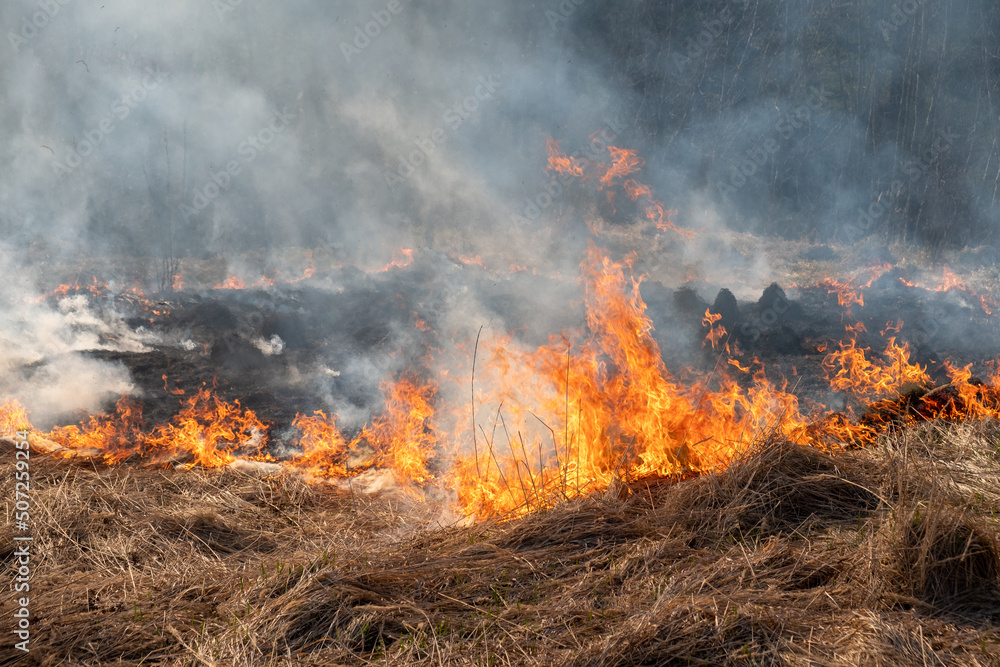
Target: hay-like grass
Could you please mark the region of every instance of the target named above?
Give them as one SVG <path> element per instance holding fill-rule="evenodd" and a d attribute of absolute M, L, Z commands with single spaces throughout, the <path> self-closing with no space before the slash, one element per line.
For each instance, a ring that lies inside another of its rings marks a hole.
<path fill-rule="evenodd" d="M 886 437 L 875 449 L 830 454 L 769 439 L 721 472 L 682 481 L 641 480 L 507 523 L 447 524 L 445 505 L 417 504 L 401 496 L 350 494 L 290 476 L 126 466 L 111 468 L 41 456 L 32 459 L 33 525 L 32 654 L 0 648 L 0 664 L 261 665 L 688 665 L 987 665 L 1000 663 L 1000 535 L 995 514 L 1000 505 L 1000 425 L 991 423 L 928 424 Z M 9 516 L 0 536 L 0 560 L 11 577 L 13 527 Z M 13 488 L 13 456 L 0 465 L 6 488 Z M 4 599 L 0 617 L 10 619 L 14 600 Z"/>

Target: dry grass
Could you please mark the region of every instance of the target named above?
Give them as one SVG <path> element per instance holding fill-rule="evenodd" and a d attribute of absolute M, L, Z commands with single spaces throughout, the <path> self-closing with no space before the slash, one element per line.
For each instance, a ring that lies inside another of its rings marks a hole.
<path fill-rule="evenodd" d="M 235 471 L 178 471 L 135 467 L 103 468 L 39 456 L 32 460 L 33 519 L 32 654 L 13 653 L 9 639 L 0 650 L 0 664 L 254 665 L 355 664 L 686 665 L 984 665 L 1000 663 L 1000 531 L 994 512 L 1000 507 L 1000 424 L 953 425 L 929 424 L 884 438 L 876 449 L 832 455 L 768 441 L 726 471 L 678 483 L 647 479 L 510 523 L 440 526 L 440 508 L 385 494 L 376 498 L 307 484 L 292 476 L 255 476 Z M 11 576 L 13 545 L 9 515 L 0 538 L 5 576 Z M 0 470 L 8 490 L 13 488 L 13 456 L 6 452 Z M 5 598 L 0 617 L 10 620 L 14 602 Z"/>

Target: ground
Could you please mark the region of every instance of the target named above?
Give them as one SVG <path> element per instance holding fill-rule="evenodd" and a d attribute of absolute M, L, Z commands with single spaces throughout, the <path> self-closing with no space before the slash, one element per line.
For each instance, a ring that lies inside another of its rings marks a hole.
<path fill-rule="evenodd" d="M 509 664 L 536 665 L 736 664 L 843 665 L 998 664 L 1000 654 L 1000 527 L 995 516 L 1000 498 L 1000 423 L 928 424 L 884 436 L 872 449 L 826 453 L 767 439 L 726 471 L 687 480 L 623 480 L 607 492 L 517 520 L 469 525 L 448 518 L 446 501 L 421 501 L 401 490 L 372 495 L 260 471 L 178 469 L 129 464 L 112 468 L 35 454 L 31 460 L 31 651 L 26 657 L 4 640 L 0 664 L 91 665 Z M 14 579 L 11 502 L 1 541 L 5 576 Z M 6 489 L 14 487 L 14 449 L 5 447 L 0 471 Z M 0 614 L 9 623 L 15 608 L 8 596 Z"/>

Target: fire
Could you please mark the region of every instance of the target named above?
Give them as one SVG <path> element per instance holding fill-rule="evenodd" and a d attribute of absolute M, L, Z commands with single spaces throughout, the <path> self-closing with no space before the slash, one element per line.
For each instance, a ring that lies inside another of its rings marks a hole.
<path fill-rule="evenodd" d="M 88 284 L 84 283 L 76 282 L 72 284 L 61 284 L 50 292 L 35 299 L 36 302 L 40 302 L 50 297 L 59 300 L 69 295 L 84 294 L 89 294 L 98 298 L 104 298 L 108 296 L 110 292 L 110 288 L 107 282 L 99 281 L 96 276 L 92 276 L 92 282 Z"/>
<path fill-rule="evenodd" d="M 546 143 L 548 154 L 548 158 L 547 169 L 557 173 L 565 173 L 580 178 L 584 177 L 584 169 L 585 161 L 581 159 L 571 157 L 566 155 L 560 151 L 558 142 L 551 138 Z"/>
<path fill-rule="evenodd" d="M 16 400 L 12 398 L 6 398 L 0 401 L 0 436 L 12 436 L 17 432 L 23 430 L 30 429 L 30 423 L 27 412 L 23 406 Z"/>
<path fill-rule="evenodd" d="M 313 277 L 316 273 L 316 269 L 312 250 L 307 250 L 303 253 L 306 260 L 306 267 L 303 271 L 302 275 L 298 277 L 290 279 L 287 282 L 291 284 L 297 283 Z"/>
<path fill-rule="evenodd" d="M 672 231 L 686 238 L 693 238 L 693 232 L 679 228 L 673 224 L 671 217 L 677 215 L 678 211 L 666 209 L 663 203 L 655 198 L 650 187 L 633 178 L 624 178 L 636 172 L 645 164 L 644 159 L 634 150 L 611 146 L 607 147 L 611 160 L 609 164 L 568 156 L 561 152 L 557 141 L 550 138 L 547 142 L 548 156 L 547 169 L 555 173 L 564 174 L 584 180 L 596 181 L 596 187 L 600 190 L 617 185 L 620 180 L 625 179 L 621 186 L 631 201 L 637 201 L 639 197 L 645 197 L 646 201 L 645 216 L 661 231 Z M 615 192 L 609 189 L 606 193 L 608 203 L 613 207 L 615 199 Z"/>
<path fill-rule="evenodd" d="M 432 479 L 427 463 L 434 457 L 440 433 L 431 427 L 434 411 L 432 404 L 435 391 L 433 386 L 422 384 L 412 377 L 404 377 L 396 382 L 383 384 L 383 391 L 386 395 L 385 410 L 382 416 L 363 428 L 357 436 L 350 440 L 344 436 L 333 418 L 318 410 L 311 416 L 297 415 L 293 424 L 302 434 L 299 441 L 303 453 L 293 458 L 291 463 L 318 477 L 346 477 L 375 467 L 391 469 L 400 484 L 423 485 Z"/>
<path fill-rule="evenodd" d="M 168 384 L 168 377 L 165 373 L 161 377 L 164 383 L 164 390 L 169 392 L 175 395 L 184 395 L 185 391 L 179 388 L 169 389 Z"/>
<path fill-rule="evenodd" d="M 1000 416 L 1000 370 L 985 384 L 973 377 L 972 366 L 941 365 L 951 382 L 934 389 L 927 367 L 915 362 L 909 346 L 895 337 L 904 329 L 902 320 L 885 323 L 885 348 L 878 354 L 858 341 L 868 332 L 862 322 L 849 324 L 843 341 L 810 341 L 810 350 L 819 355 L 831 389 L 851 396 L 864 410 L 833 413 L 819 404 L 804 408 L 780 378 L 769 377 L 762 361 L 729 349 L 721 315 L 706 310 L 702 320 L 708 344 L 725 349 L 710 374 L 688 369 L 673 374 L 664 362 L 639 290 L 642 278 L 633 276 L 631 256 L 617 262 L 591 242 L 581 261 L 586 329 L 551 337 L 549 343 L 533 350 L 520 345 L 509 334 L 478 342 L 470 359 L 455 361 L 435 379 L 411 373 L 383 383 L 384 409 L 366 425 L 347 434 L 334 416 L 322 411 L 294 417 L 299 453 L 280 464 L 288 470 L 301 472 L 316 480 L 352 478 L 367 471 L 390 471 L 397 485 L 420 497 L 429 484 L 451 487 L 461 512 L 469 517 L 516 517 L 586 493 L 645 476 L 683 477 L 722 468 L 763 433 L 774 433 L 795 443 L 827 448 L 874 443 L 883 426 L 936 418 L 963 419 Z M 58 443 L 47 449 L 65 457 L 94 457 L 112 465 L 135 457 L 151 462 L 220 467 L 242 458 L 267 459 L 268 425 L 236 401 L 226 401 L 204 386 L 190 397 L 163 377 L 165 391 L 183 398 L 181 411 L 168 423 L 149 427 L 138 402 L 123 396 L 110 414 L 90 417 L 82 426 L 65 426 L 30 438 Z M 827 281 L 821 283 L 847 313 L 885 267 L 873 267 L 868 283 Z M 6 433 L 30 427 L 26 411 L 13 400 L 0 404 L 0 427 Z M 445 401 L 438 387 L 455 381 L 468 401 Z M 411 261 L 413 252 L 402 249 L 394 260 Z M 417 329 L 427 331 L 427 324 L 414 312 Z"/>
<path fill-rule="evenodd" d="M 488 271 L 488 267 L 485 264 L 482 257 L 479 255 L 452 255 L 453 259 L 467 266 L 474 266 Z"/>
<path fill-rule="evenodd" d="M 899 333 L 903 327 L 903 323 L 902 319 L 897 319 L 895 323 L 891 322 L 887 322 L 885 328 L 880 331 L 880 335 L 884 336 L 888 333 Z"/>
<path fill-rule="evenodd" d="M 864 288 L 868 288 L 872 286 L 876 280 L 893 269 L 893 265 L 890 263 L 885 263 L 870 267 L 866 270 L 869 274 L 869 279 L 861 285 Z"/>
<path fill-rule="evenodd" d="M 898 279 L 901 283 L 909 287 L 920 288 L 936 292 L 959 291 L 978 301 L 983 311 L 988 315 L 993 315 L 1000 306 L 991 296 L 981 293 L 969 286 L 967 282 L 952 271 L 948 266 L 943 265 L 941 279 L 936 284 L 908 281 L 901 277 Z"/>
<path fill-rule="evenodd" d="M 91 416 L 83 427 L 71 426 L 59 427 L 41 436 L 66 448 L 71 456 L 73 452 L 98 456 L 107 463 L 117 463 L 134 456 L 158 462 L 181 461 L 206 467 L 218 467 L 234 462 L 238 450 L 247 451 L 250 458 L 262 458 L 261 451 L 266 442 L 267 426 L 257 418 L 253 411 L 243 409 L 238 400 L 231 403 L 216 397 L 207 387 L 202 387 L 196 394 L 185 401 L 183 409 L 170 423 L 159 425 L 150 431 L 146 429 L 140 407 L 128 397 L 120 398 L 113 415 Z"/>
<path fill-rule="evenodd" d="M 313 475 L 320 477 L 347 477 L 351 472 L 348 458 L 351 453 L 349 444 L 342 435 L 333 417 L 328 417 L 325 412 L 317 410 L 312 416 L 296 415 L 292 425 L 302 433 L 298 441 L 303 453 L 292 458 L 292 464 Z"/>
<path fill-rule="evenodd" d="M 439 434 L 432 427 L 434 412 L 432 405 L 435 388 L 429 385 L 423 385 L 413 378 L 406 377 L 382 387 L 386 395 L 385 413 L 362 431 L 361 437 L 373 445 L 377 453 L 376 462 L 379 467 L 392 468 L 399 479 L 420 484 L 427 482 L 432 476 L 427 467 L 429 460 L 433 457 Z"/>
<path fill-rule="evenodd" d="M 266 288 L 273 287 L 276 283 L 275 279 L 266 276 L 262 276 L 254 282 L 249 284 L 243 279 L 234 275 L 229 277 L 224 281 L 215 285 L 211 289 L 226 289 L 241 290 L 249 287 L 256 288 Z"/>
<path fill-rule="evenodd" d="M 959 289 L 966 290 L 968 285 L 946 266 L 943 266 L 942 284 L 934 290 L 937 291 L 947 291 L 951 289 Z"/>
<path fill-rule="evenodd" d="M 608 149 L 612 158 L 612 162 L 605 173 L 599 179 L 601 184 L 606 187 L 611 185 L 618 179 L 638 171 L 645 163 L 644 159 L 638 156 L 636 151 L 609 146 Z"/>
<path fill-rule="evenodd" d="M 393 251 L 391 261 L 381 268 L 379 272 L 385 272 L 395 268 L 404 268 L 412 263 L 414 250 L 409 248 L 401 248 Z"/>
<path fill-rule="evenodd" d="M 464 512 L 471 516 L 514 515 L 551 505 L 558 500 L 608 486 L 615 477 L 692 474 L 724 465 L 762 429 L 773 428 L 796 441 L 806 441 L 805 423 L 801 421 L 796 397 L 771 384 L 761 371 L 755 375 L 755 385 L 746 391 L 722 373 L 718 390 L 710 390 L 708 377 L 684 386 L 665 368 L 638 290 L 639 280 L 625 278 L 625 264 L 614 262 L 591 243 L 583 264 L 588 329 L 592 334 L 576 343 L 560 337 L 536 351 L 517 351 L 504 339 L 491 349 L 493 376 L 483 380 L 493 391 L 476 397 L 476 405 L 489 405 L 492 431 L 481 426 L 473 456 L 459 457 L 456 467 L 458 497 Z"/>
<path fill-rule="evenodd" d="M 863 293 L 855 287 L 853 279 L 844 283 L 828 278 L 820 282 L 818 286 L 827 288 L 828 293 L 837 295 L 838 305 L 844 308 L 849 317 L 851 314 L 851 307 L 856 304 L 864 307 L 864 302 Z"/>
<path fill-rule="evenodd" d="M 242 279 L 236 276 L 229 276 L 226 280 L 213 286 L 213 289 L 245 289 L 247 286 L 246 282 Z"/>
<path fill-rule="evenodd" d="M 870 400 L 886 397 L 904 385 L 912 383 L 923 385 L 929 384 L 930 380 L 926 368 L 910 361 L 910 351 L 908 345 L 896 343 L 895 337 L 890 337 L 883 355 L 884 361 L 880 359 L 869 359 L 867 354 L 870 350 L 858 348 L 856 338 L 852 335 L 849 339 L 838 344 L 839 349 L 828 354 L 822 362 L 832 389 L 848 392 L 861 399 Z"/>
<path fill-rule="evenodd" d="M 180 273 L 172 275 L 171 280 L 171 289 L 174 291 L 179 291 L 183 290 L 184 286 L 184 276 Z"/>
<path fill-rule="evenodd" d="M 716 349 L 719 341 L 728 334 L 726 329 L 723 325 L 716 326 L 717 322 L 722 319 L 722 314 L 712 314 L 707 308 L 703 320 L 703 327 L 710 329 L 706 336 L 706 341 L 711 343 L 712 349 Z"/>

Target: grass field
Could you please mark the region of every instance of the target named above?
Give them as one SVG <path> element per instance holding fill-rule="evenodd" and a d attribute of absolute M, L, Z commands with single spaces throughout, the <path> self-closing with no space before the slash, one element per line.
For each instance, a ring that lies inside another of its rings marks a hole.
<path fill-rule="evenodd" d="M 2 665 L 299 665 L 303 664 L 552 665 L 724 664 L 753 665 L 987 665 L 1000 663 L 1000 536 L 995 510 L 1000 506 L 1000 423 L 926 424 L 884 437 L 877 447 L 832 455 L 768 440 L 726 471 L 679 482 L 640 480 L 515 521 L 466 525 L 448 519 L 448 505 L 409 500 L 400 492 L 369 495 L 306 483 L 297 477 L 223 470 L 174 470 L 132 464 L 111 468 L 35 454 L 32 459 L 31 653 L 16 651 L 5 627 Z M 14 579 L 12 502 L 8 501 L 2 541 L 5 576 Z M 14 487 L 13 449 L 5 447 L 0 469 L 6 490 Z M 15 601 L 7 594 L 0 616 L 11 624 Z"/>

